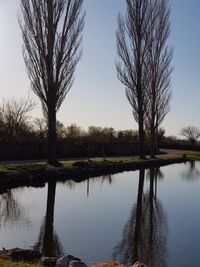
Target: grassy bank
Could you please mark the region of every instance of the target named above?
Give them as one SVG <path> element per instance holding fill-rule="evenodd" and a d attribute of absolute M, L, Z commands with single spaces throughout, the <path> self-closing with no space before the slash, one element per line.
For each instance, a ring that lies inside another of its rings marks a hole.
<path fill-rule="evenodd" d="M 163 155 L 163 157 L 172 156 L 176 156 L 174 155 L 181 157 L 179 156 L 183 156 L 185 154 L 188 160 L 200 160 L 200 151 L 184 150 L 168 149 L 162 149 L 163 152 L 167 154 Z M 161 155 L 160 157 L 162 157 Z"/>
<path fill-rule="evenodd" d="M 23 174 L 36 171 L 41 171 L 54 169 L 62 167 L 70 167 L 74 166 L 85 167 L 106 166 L 118 164 L 129 163 L 137 163 L 145 161 L 137 158 L 127 157 L 126 158 L 112 159 L 108 159 L 110 158 L 104 159 L 100 158 L 100 159 L 91 160 L 71 161 L 62 162 L 62 165 L 58 167 L 53 166 L 46 163 L 42 163 L 24 164 L 16 164 L 0 165 L 0 173 L 9 174 Z M 168 156 L 161 158 L 164 159 L 169 159 L 181 157 L 179 156 Z"/>
<path fill-rule="evenodd" d="M 14 164 L 0 165 L 0 173 L 11 174 L 23 174 L 36 171 L 40 171 L 58 168 L 61 167 L 65 167 L 78 166 L 82 167 L 93 166 L 105 166 L 118 164 L 135 163 L 145 162 L 152 159 L 147 158 L 146 160 L 141 160 L 137 157 L 133 156 L 123 156 L 121 157 L 106 157 L 105 159 L 99 158 L 94 158 L 90 160 L 84 159 L 80 161 L 71 160 L 67 161 L 63 161 L 61 162 L 61 166 L 57 167 L 48 164 L 44 162 L 42 163 L 28 163 L 24 164 L 20 163 Z M 157 156 L 156 160 L 162 159 L 167 160 L 182 158 L 185 153 L 187 159 L 190 160 L 200 160 L 200 152 L 196 151 L 182 150 L 162 150 L 165 152 L 167 151 L 167 154 L 165 154 Z"/>
<path fill-rule="evenodd" d="M 42 267 L 42 266 L 38 264 L 34 264 L 19 262 L 15 262 L 7 260 L 1 260 L 0 258 L 0 267 Z"/>
<path fill-rule="evenodd" d="M 37 163 L 25 164 L 17 163 L 19 164 L 14 164 L 0 165 L 0 173 L 5 173 L 18 174 L 22 174 L 33 171 L 45 170 L 57 168 L 57 167 L 51 165 L 46 163 Z M 72 166 L 73 162 L 62 162 L 64 163 L 60 166 L 66 167 L 68 167 Z"/>
<path fill-rule="evenodd" d="M 184 153 L 185 153 L 187 158 L 190 160 L 200 160 L 200 152 L 198 151 L 191 151 L 185 150 Z"/>

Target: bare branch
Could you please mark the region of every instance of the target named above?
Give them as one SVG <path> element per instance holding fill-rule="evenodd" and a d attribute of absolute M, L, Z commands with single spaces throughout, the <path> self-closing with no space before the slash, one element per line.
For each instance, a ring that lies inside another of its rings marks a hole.
<path fill-rule="evenodd" d="M 126 16 L 119 15 L 118 22 L 118 28 L 116 33 L 117 47 L 118 60 L 116 63 L 117 74 L 119 79 L 126 88 L 126 96 L 132 107 L 134 117 L 139 127 L 140 158 L 144 157 L 144 121 L 146 109 L 149 100 L 148 99 L 147 91 L 149 82 L 149 67 L 147 63 L 147 58 L 149 47 L 149 41 L 155 18 L 155 2 L 147 0 L 126 0 L 127 7 Z"/>
<path fill-rule="evenodd" d="M 150 132 L 151 138 L 151 153 L 154 157 L 156 150 L 156 137 L 158 129 L 167 114 L 170 110 L 170 104 L 172 93 L 170 86 L 170 77 L 173 70 L 171 66 L 171 62 L 173 55 L 173 49 L 166 44 L 168 38 L 170 33 L 170 24 L 169 19 L 170 13 L 170 9 L 168 6 L 168 0 L 153 0 L 155 7 L 153 17 L 151 18 L 153 26 L 148 36 L 148 44 L 147 64 L 149 68 L 148 95 L 149 100 L 145 116 L 145 121 L 146 129 Z"/>
<path fill-rule="evenodd" d="M 56 113 L 59 109 L 66 95 L 72 87 L 75 69 L 81 57 L 81 49 L 82 33 L 84 25 L 84 20 L 85 14 L 82 10 L 83 0 L 40 0 L 21 0 L 21 18 L 19 19 L 22 32 L 23 42 L 23 54 L 32 89 L 41 101 L 44 112 L 48 120 L 50 146 L 54 144 L 54 155 L 55 153 L 55 144 L 54 140 L 56 139 Z"/>
<path fill-rule="evenodd" d="M 195 144 L 196 142 L 200 137 L 200 129 L 198 127 L 192 126 L 187 126 L 189 127 L 182 128 L 181 132 L 180 130 L 180 135 L 181 135 L 187 138 L 191 143 L 191 144 Z"/>

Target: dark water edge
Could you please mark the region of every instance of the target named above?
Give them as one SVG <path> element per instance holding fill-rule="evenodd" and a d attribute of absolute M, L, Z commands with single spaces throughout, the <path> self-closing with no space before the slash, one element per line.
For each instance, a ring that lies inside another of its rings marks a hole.
<path fill-rule="evenodd" d="M 181 158 L 163 159 L 150 159 L 136 162 L 124 163 L 105 164 L 90 166 L 82 166 L 62 167 L 53 169 L 49 169 L 45 170 L 44 169 L 31 171 L 29 172 L 19 174 L 9 173 L 0 173 L 0 193 L 2 193 L 9 189 L 25 186 L 40 187 L 44 187 L 45 183 L 52 180 L 59 181 L 65 181 L 71 179 L 77 182 L 80 182 L 86 179 L 103 175 L 115 174 L 120 172 L 151 168 L 164 166 L 177 163 L 183 163 L 188 161 L 188 158 L 179 157 Z"/>

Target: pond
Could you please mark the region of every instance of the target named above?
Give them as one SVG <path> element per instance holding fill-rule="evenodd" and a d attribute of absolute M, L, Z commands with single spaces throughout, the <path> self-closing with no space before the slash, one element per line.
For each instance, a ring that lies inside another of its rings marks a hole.
<path fill-rule="evenodd" d="M 0 247 L 11 248 L 17 247 L 26 248 L 34 248 L 40 250 L 44 255 L 51 256 L 70 254 L 80 258 L 88 264 L 99 261 L 117 260 L 129 266 L 138 259 L 153 267 L 161 267 L 166 266 L 173 267 L 200 266 L 199 246 L 200 242 L 200 162 L 194 162 L 183 164 L 177 164 L 155 169 L 126 172 L 108 176 L 93 178 L 77 183 L 71 180 L 62 183 L 48 182 L 44 188 L 30 188 L 26 187 L 14 189 L 0 195 Z"/>

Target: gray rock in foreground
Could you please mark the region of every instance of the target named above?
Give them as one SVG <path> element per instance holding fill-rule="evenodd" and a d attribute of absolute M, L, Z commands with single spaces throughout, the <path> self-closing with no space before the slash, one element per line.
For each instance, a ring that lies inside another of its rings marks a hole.
<path fill-rule="evenodd" d="M 69 267 L 69 265 L 70 261 L 74 261 L 81 262 L 81 259 L 75 257 L 71 255 L 67 255 L 69 256 L 63 256 L 62 258 L 58 259 L 56 263 L 56 267 Z"/>
<path fill-rule="evenodd" d="M 69 262 L 69 267 L 87 267 L 87 266 L 84 262 L 72 260 L 72 261 Z"/>
<path fill-rule="evenodd" d="M 130 267 L 148 267 L 146 265 L 138 261 L 133 265 Z"/>

